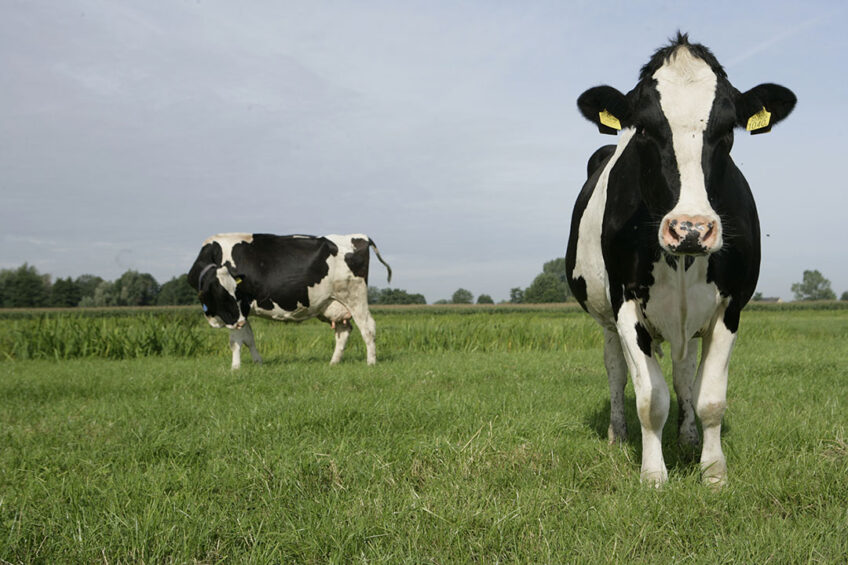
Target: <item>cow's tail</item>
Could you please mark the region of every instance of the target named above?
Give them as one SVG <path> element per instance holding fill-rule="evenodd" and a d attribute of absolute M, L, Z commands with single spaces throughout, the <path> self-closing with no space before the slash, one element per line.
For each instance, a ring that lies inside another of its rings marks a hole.
<path fill-rule="evenodd" d="M 370 245 L 373 249 L 379 261 L 386 267 L 387 271 L 387 280 L 390 284 L 392 276 L 392 270 L 388 263 L 383 259 L 374 241 L 369 237 L 368 240 Z"/>

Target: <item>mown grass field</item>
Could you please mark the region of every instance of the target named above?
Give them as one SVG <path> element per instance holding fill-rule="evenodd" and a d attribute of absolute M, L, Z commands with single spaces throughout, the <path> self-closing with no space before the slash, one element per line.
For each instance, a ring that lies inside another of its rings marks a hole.
<path fill-rule="evenodd" d="M 848 554 L 848 310 L 766 308 L 745 312 L 731 370 L 724 438 L 731 483 L 719 492 L 700 485 L 696 464 L 681 460 L 676 449 L 675 404 L 664 434 L 671 481 L 659 491 L 639 484 L 640 443 L 632 389 L 628 384 L 629 443 L 610 447 L 605 440 L 609 412 L 599 330 L 579 309 L 559 308 L 377 309 L 378 365 L 366 367 L 361 338 L 355 332 L 342 365 L 328 367 L 334 337 L 327 325 L 254 322 L 257 343 L 267 363 L 230 372 L 226 332 L 209 329 L 197 311 L 5 313 L 0 335 L 0 563 L 568 563 L 844 563 Z"/>

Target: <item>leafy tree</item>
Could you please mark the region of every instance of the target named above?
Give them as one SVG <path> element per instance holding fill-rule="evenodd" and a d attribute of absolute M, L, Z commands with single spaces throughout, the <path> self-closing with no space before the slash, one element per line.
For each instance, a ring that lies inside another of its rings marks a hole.
<path fill-rule="evenodd" d="M 543 271 L 536 277 L 528 288 L 524 292 L 524 302 L 533 303 L 539 303 L 562 302 L 568 299 L 570 296 L 569 288 L 566 281 L 565 258 L 557 258 L 547 262 L 543 266 Z"/>
<path fill-rule="evenodd" d="M 452 296 L 451 302 L 454 304 L 471 304 L 473 301 L 473 295 L 470 291 L 466 289 L 461 288 L 454 292 Z"/>
<path fill-rule="evenodd" d="M 162 285 L 155 302 L 158 305 L 187 305 L 196 304 L 198 301 L 196 289 L 192 288 L 187 281 L 187 274 L 183 274 L 178 277 L 174 277 Z"/>
<path fill-rule="evenodd" d="M 841 301 L 848 301 L 848 291 L 844 291 L 840 298 Z"/>
<path fill-rule="evenodd" d="M 477 300 L 477 304 L 494 304 L 494 301 L 490 295 L 486 294 L 482 294 L 478 296 Z"/>
<path fill-rule="evenodd" d="M 570 291 L 566 279 L 565 258 L 557 258 L 544 263 L 542 273 L 536 276 L 530 286 L 523 290 L 517 287 L 510 290 L 510 303 L 539 303 L 562 302 L 571 298 Z"/>
<path fill-rule="evenodd" d="M 50 288 L 49 275 L 40 275 L 36 268 L 25 263 L 17 269 L 0 271 L 0 304 L 4 307 L 38 307 L 47 306 L 49 302 Z"/>
<path fill-rule="evenodd" d="M 555 274 L 543 272 L 536 277 L 528 288 L 524 291 L 524 301 L 528 303 L 542 303 L 563 302 L 567 295 L 566 286 Z"/>
<path fill-rule="evenodd" d="M 95 307 L 114 306 L 118 304 L 115 288 L 115 284 L 109 281 L 101 280 L 90 296 L 84 296 L 80 301 L 79 306 L 86 307 Z"/>
<path fill-rule="evenodd" d="M 142 273 L 132 270 L 127 270 L 114 284 L 114 289 L 117 305 L 126 306 L 145 306 L 154 304 L 159 291 L 159 286 L 153 276 L 146 273 Z"/>
<path fill-rule="evenodd" d="M 761 301 L 763 300 L 763 296 L 762 292 L 755 292 L 755 293 L 752 298 L 752 301 Z"/>
<path fill-rule="evenodd" d="M 65 279 L 58 278 L 52 286 L 50 292 L 50 305 L 56 307 L 73 307 L 77 306 L 82 298 L 81 290 L 78 284 L 69 277 Z"/>
<path fill-rule="evenodd" d="M 426 299 L 422 294 L 416 293 L 410 293 L 405 290 L 388 288 L 379 289 L 375 287 L 368 287 L 368 298 L 369 304 L 391 305 L 392 304 L 426 304 Z"/>
<path fill-rule="evenodd" d="M 83 274 L 77 278 L 74 282 L 80 288 L 81 298 L 90 297 L 94 296 L 96 288 L 104 281 L 101 277 L 89 274 Z"/>
<path fill-rule="evenodd" d="M 510 290 L 510 294 L 509 303 L 524 303 L 524 290 L 519 287 L 515 287 Z"/>
<path fill-rule="evenodd" d="M 791 289 L 796 300 L 802 300 L 806 301 L 813 300 L 835 300 L 836 296 L 831 287 L 831 282 L 827 279 L 817 270 L 805 270 L 803 274 L 803 282 L 792 284 Z"/>

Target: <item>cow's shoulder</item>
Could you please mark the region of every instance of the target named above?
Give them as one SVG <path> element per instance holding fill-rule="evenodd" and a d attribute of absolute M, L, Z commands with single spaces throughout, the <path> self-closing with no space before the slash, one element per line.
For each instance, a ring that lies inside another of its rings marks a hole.
<path fill-rule="evenodd" d="M 587 163 L 587 177 L 590 178 L 597 173 L 599 173 L 602 167 L 606 164 L 610 157 L 614 154 L 616 147 L 615 145 L 605 145 L 596 150 L 590 157 Z"/>

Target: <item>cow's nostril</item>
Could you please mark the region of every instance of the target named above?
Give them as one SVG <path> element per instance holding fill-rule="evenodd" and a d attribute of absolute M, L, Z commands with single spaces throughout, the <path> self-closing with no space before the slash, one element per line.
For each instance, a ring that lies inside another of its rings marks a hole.
<path fill-rule="evenodd" d="M 680 236 L 676 230 L 677 224 L 678 224 L 677 220 L 672 220 L 668 222 L 668 227 L 667 232 L 675 242 L 680 240 Z"/>

